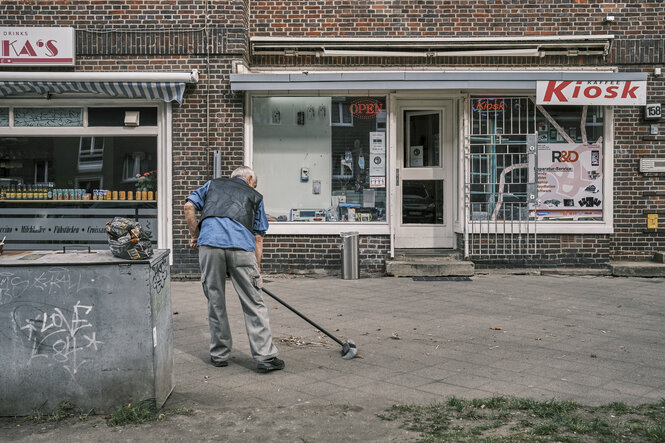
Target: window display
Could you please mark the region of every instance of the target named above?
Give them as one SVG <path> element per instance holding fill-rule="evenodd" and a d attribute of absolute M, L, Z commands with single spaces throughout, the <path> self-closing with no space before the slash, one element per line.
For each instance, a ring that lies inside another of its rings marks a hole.
<path fill-rule="evenodd" d="M 152 237 L 156 240 L 156 200 L 157 138 L 152 136 L 115 137 L 82 136 L 78 137 L 0 137 L 0 204 L 3 214 L 0 231 L 7 239 L 8 249 L 20 245 L 24 248 L 58 248 L 68 244 L 84 244 L 99 248 L 106 247 L 105 223 L 113 216 L 124 216 L 137 219 L 152 232 Z"/>
<path fill-rule="evenodd" d="M 539 220 L 603 220 L 603 129 L 604 119 L 603 106 L 549 106 L 544 108 L 540 107 L 537 117 L 538 133 L 538 195 L 537 216 Z"/>
<path fill-rule="evenodd" d="M 386 222 L 386 109 L 384 97 L 335 97 L 255 97 L 252 102 L 254 166 L 259 178 L 258 190 L 264 195 L 266 211 L 270 222 Z"/>
<path fill-rule="evenodd" d="M 492 98 L 473 98 L 471 111 L 472 123 L 470 165 L 471 191 L 471 220 L 526 220 L 530 219 L 563 221 L 568 220 L 603 220 L 603 142 L 604 120 L 603 106 L 536 106 L 530 98 Z M 538 148 L 536 153 L 528 152 L 532 139 Z M 535 195 L 536 199 L 530 203 L 528 195 Z"/>

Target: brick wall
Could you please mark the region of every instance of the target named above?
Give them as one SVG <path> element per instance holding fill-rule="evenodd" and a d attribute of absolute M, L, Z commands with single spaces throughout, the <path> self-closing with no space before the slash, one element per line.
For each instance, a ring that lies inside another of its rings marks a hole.
<path fill-rule="evenodd" d="M 308 273 L 317 271 L 332 274 L 337 274 L 341 273 L 342 255 L 340 247 L 342 242 L 340 236 L 328 235 L 289 236 L 283 235 L 275 236 L 267 235 L 264 241 L 264 251 L 262 263 L 262 272 L 269 273 Z M 385 272 L 385 258 L 388 254 L 390 249 L 389 236 L 364 236 L 359 236 L 359 250 L 360 272 L 364 274 L 381 273 Z"/>
<path fill-rule="evenodd" d="M 450 1 L 420 0 L 326 0 L 322 1 L 302 0 L 258 0 L 252 2 L 251 15 L 251 32 L 253 36 L 270 36 L 279 35 L 302 36 L 387 37 L 449 37 L 547 35 L 578 33 L 618 33 L 638 17 L 644 20 L 643 26 L 663 26 L 658 16 L 663 10 L 662 2 L 652 1 L 638 4 L 632 1 L 607 3 L 582 0 L 558 1 L 510 0 L 499 2 L 484 0 L 454 0 Z M 603 18 L 610 14 L 618 16 L 614 25 L 603 24 Z"/>
<path fill-rule="evenodd" d="M 355 38 L 424 37 L 489 37 L 606 34 L 615 35 L 609 55 L 580 57 L 550 56 L 538 59 L 522 57 L 445 57 L 424 59 L 391 57 L 374 58 L 362 57 L 318 57 L 311 55 L 283 56 L 272 55 L 254 56 L 250 59 L 254 66 L 276 69 L 282 68 L 331 69 L 393 68 L 478 67 L 512 67 L 554 66 L 617 67 L 621 71 L 644 71 L 650 73 L 665 62 L 665 3 L 656 0 L 640 3 L 625 1 L 606 3 L 583 0 L 548 2 L 526 0 L 497 2 L 474 0 L 454 0 L 446 2 L 411 0 L 373 1 L 328 0 L 319 2 L 304 0 L 266 0 L 252 2 L 250 35 L 259 37 L 351 37 Z M 640 157 L 665 158 L 665 135 L 649 136 L 650 123 L 643 119 L 641 106 L 615 109 L 614 196 L 615 235 L 539 236 L 539 254 L 529 258 L 480 260 L 481 265 L 519 264 L 551 265 L 556 264 L 593 266 L 614 259 L 649 259 L 654 251 L 665 249 L 665 234 L 662 227 L 660 232 L 646 232 L 646 212 L 660 212 L 660 227 L 665 224 L 665 178 L 662 174 L 644 174 L 639 172 Z M 665 85 L 662 79 L 649 76 L 649 101 L 665 103 Z M 616 17 L 614 23 L 603 22 L 608 15 Z"/>
<path fill-rule="evenodd" d="M 649 136 L 650 122 L 642 119 L 642 108 L 615 108 L 615 130 L 614 171 L 614 221 L 615 233 L 611 237 L 610 245 L 611 257 L 615 259 L 650 259 L 655 251 L 665 251 L 665 233 L 662 228 L 665 224 L 665 174 L 641 173 L 639 169 L 640 158 L 665 158 L 665 135 Z M 649 101 L 665 102 L 662 80 L 650 80 L 651 88 Z M 647 212 L 660 213 L 659 220 L 660 232 L 648 232 L 647 227 Z M 665 129 L 660 123 L 661 132 Z"/>
<path fill-rule="evenodd" d="M 610 259 L 610 235 L 585 234 L 565 235 L 537 234 L 534 245 L 533 236 L 527 249 L 524 236 L 522 247 L 526 251 L 524 254 L 514 255 L 503 254 L 504 248 L 503 239 L 500 235 L 498 239 L 491 235 L 487 238 L 483 235 L 481 241 L 474 243 L 474 253 L 471 258 L 477 268 L 513 267 L 540 268 L 563 266 L 564 267 L 599 267 L 605 265 Z M 458 237 L 459 250 L 464 251 L 464 239 L 461 233 Z M 516 238 L 509 236 L 512 241 L 519 242 Z"/>
<path fill-rule="evenodd" d="M 245 59 L 247 52 L 248 0 L 207 1 L 203 0 L 178 1 L 166 0 L 99 1 L 93 0 L 21 1 L 5 0 L 0 3 L 0 26 L 70 26 L 76 28 L 76 43 L 77 63 L 74 71 L 135 71 L 139 72 L 200 70 L 199 84 L 189 86 L 182 106 L 174 105 L 172 125 L 173 187 L 173 275 L 198 275 L 198 259 L 195 251 L 190 250 L 187 245 L 188 236 L 184 220 L 182 208 L 186 195 L 211 177 L 212 150 L 218 149 L 223 152 L 223 169 L 226 174 L 243 163 L 243 96 L 230 91 L 228 79 L 234 60 Z M 21 67 L 14 70 L 37 70 L 41 69 Z"/>
<path fill-rule="evenodd" d="M 649 71 L 665 62 L 664 30 L 665 3 L 654 0 L 643 2 L 624 1 L 608 3 L 579 0 L 549 2 L 521 0 L 492 1 L 376 0 L 372 1 L 332 0 L 192 0 L 186 1 L 164 0 L 3 0 L 0 4 L 0 26 L 71 26 L 77 29 L 77 71 L 94 70 L 179 71 L 200 70 L 200 83 L 188 89 L 183 106 L 173 108 L 173 191 L 174 275 L 198 275 L 197 255 L 187 247 L 181 204 L 187 194 L 210 177 L 213 150 L 220 149 L 224 154 L 223 168 L 226 174 L 243 162 L 243 96 L 230 91 L 228 77 L 234 60 L 242 59 L 256 67 L 335 69 L 360 69 L 364 67 L 529 66 L 616 66 L 623 71 Z M 541 262 L 592 265 L 614 258 L 645 258 L 656 248 L 665 249 L 664 232 L 644 232 L 647 211 L 665 211 L 665 177 L 638 173 L 639 157 L 665 157 L 665 135 L 648 136 L 649 125 L 641 117 L 641 108 L 617 108 L 616 113 L 615 146 L 615 234 L 594 236 L 542 236 Z M 548 57 L 541 59 L 487 57 L 426 59 L 383 58 L 249 57 L 248 36 L 333 37 L 466 37 L 560 35 L 609 34 L 616 35 L 608 57 Z M 267 236 L 263 268 L 267 272 L 293 272 L 300 269 L 340 272 L 339 236 Z M 362 272 L 382 272 L 389 245 L 388 236 L 362 236 L 360 240 Z M 649 78 L 649 100 L 665 102 L 665 86 L 661 79 Z M 607 14 L 616 16 L 613 24 L 602 23 Z"/>

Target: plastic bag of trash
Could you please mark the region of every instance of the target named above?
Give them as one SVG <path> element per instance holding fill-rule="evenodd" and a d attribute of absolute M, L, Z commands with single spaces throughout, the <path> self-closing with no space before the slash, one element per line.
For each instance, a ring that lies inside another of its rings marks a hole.
<path fill-rule="evenodd" d="M 129 219 L 120 217 L 116 217 L 109 221 L 106 225 L 107 236 L 111 252 L 116 257 L 124 259 L 136 260 L 150 258 L 153 254 L 152 245 L 150 239 L 151 232 L 143 228 L 139 222 Z"/>

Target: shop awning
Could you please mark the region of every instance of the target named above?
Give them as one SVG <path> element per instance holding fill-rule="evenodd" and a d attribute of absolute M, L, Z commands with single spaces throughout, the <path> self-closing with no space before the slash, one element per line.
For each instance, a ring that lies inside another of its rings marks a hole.
<path fill-rule="evenodd" d="M 537 82 L 546 80 L 569 81 L 647 81 L 647 74 L 642 72 L 574 71 L 489 71 L 398 71 L 342 72 L 256 73 L 230 74 L 231 89 L 235 91 L 330 91 L 361 90 L 366 91 L 401 90 L 536 90 Z"/>
<path fill-rule="evenodd" d="M 422 37 L 386 38 L 313 37 L 309 38 L 293 37 L 250 37 L 250 49 L 253 56 L 314 56 L 318 58 L 335 57 L 401 57 L 430 59 L 438 57 L 499 56 L 540 57 L 559 55 L 575 57 L 580 56 L 607 55 L 615 35 L 609 35 L 521 36 L 500 37 L 496 36 L 476 37 L 426 38 Z"/>
<path fill-rule="evenodd" d="M 176 101 L 181 105 L 187 84 L 198 82 L 198 72 L 194 69 L 191 73 L 86 73 L 80 72 L 74 73 L 10 72 L 0 73 L 0 97 L 17 97 L 37 95 L 50 97 L 80 95 L 104 98 L 121 98 L 155 100 L 161 100 L 167 102 Z"/>

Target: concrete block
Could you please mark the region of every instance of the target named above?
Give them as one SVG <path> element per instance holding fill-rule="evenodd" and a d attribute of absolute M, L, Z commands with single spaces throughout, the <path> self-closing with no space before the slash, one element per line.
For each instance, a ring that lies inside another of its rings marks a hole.
<path fill-rule="evenodd" d="M 665 277 L 665 264 L 652 262 L 613 262 L 609 264 L 613 276 L 620 277 Z"/>
<path fill-rule="evenodd" d="M 50 251 L 38 251 L 0 259 L 0 407 L 0 416 L 27 415 L 40 408 L 45 412 L 51 411 L 63 401 L 68 401 L 84 410 L 93 409 L 95 413 L 109 413 L 128 402 L 154 399 L 156 407 L 161 407 L 174 388 L 170 271 L 168 260 L 169 250 L 157 251 L 151 259 L 131 261 L 114 258 L 108 251 L 91 253 L 61 253 Z"/>
<path fill-rule="evenodd" d="M 656 252 L 654 255 L 654 261 L 658 263 L 665 263 L 665 252 Z"/>
<path fill-rule="evenodd" d="M 436 260 L 432 259 L 428 260 L 422 259 L 416 260 L 395 260 L 386 262 L 386 273 L 391 276 L 399 277 L 434 276 L 474 276 L 474 266 L 473 262 L 452 260 L 447 259 L 443 260 Z"/>

